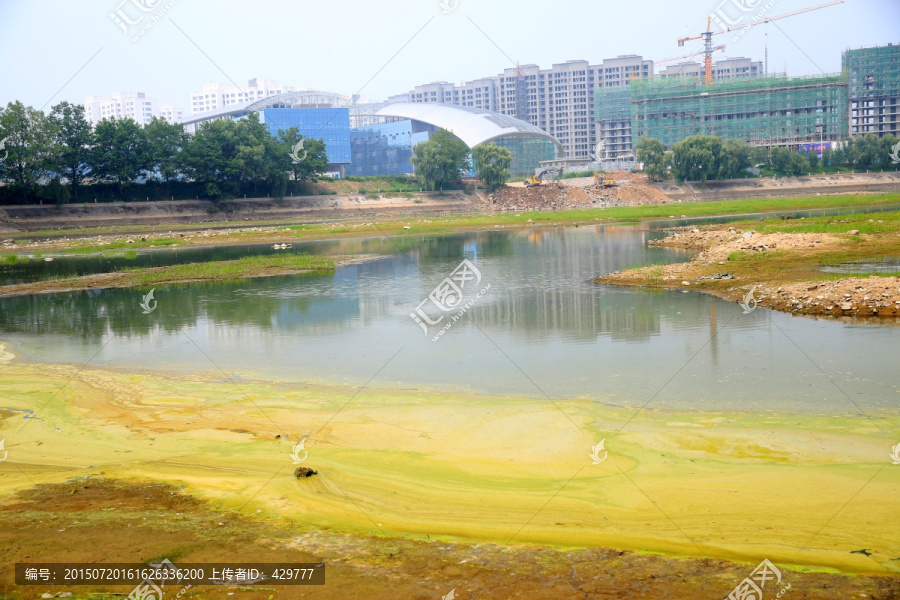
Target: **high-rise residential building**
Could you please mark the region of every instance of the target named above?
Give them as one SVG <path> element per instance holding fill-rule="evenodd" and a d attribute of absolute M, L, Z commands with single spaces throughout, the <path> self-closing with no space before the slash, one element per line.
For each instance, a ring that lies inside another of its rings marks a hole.
<path fill-rule="evenodd" d="M 874 134 L 880 137 L 890 134 L 900 137 L 900 44 L 891 43 L 886 46 L 880 46 L 848 50 L 842 54 L 842 64 L 843 70 L 848 79 L 849 91 L 849 127 L 850 135 Z"/>
<path fill-rule="evenodd" d="M 844 74 L 832 74 L 802 77 L 776 76 L 717 80 L 707 85 L 702 78 L 659 78 L 635 83 L 629 90 L 631 127 L 636 140 L 642 137 L 656 138 L 669 147 L 693 135 L 708 135 L 730 140 L 742 140 L 754 146 L 786 146 L 792 148 L 807 144 L 841 141 L 847 137 L 848 85 Z"/>
<path fill-rule="evenodd" d="M 276 81 L 262 78 L 255 78 L 248 80 L 247 86 L 242 87 L 216 82 L 207 82 L 202 85 L 202 90 L 191 92 L 191 114 L 198 114 L 226 107 L 230 105 L 259 100 L 275 95 L 293 91 L 297 91 L 301 89 L 283 85 Z"/>
<path fill-rule="evenodd" d="M 597 140 L 599 144 L 598 150 L 600 159 L 626 159 L 633 158 L 632 117 L 631 95 L 628 87 L 621 85 L 612 89 L 602 88 L 596 94 L 594 100 L 595 109 L 594 114 L 597 121 Z M 741 57 L 723 59 L 713 63 L 712 75 L 716 82 L 764 75 L 763 62 Z M 684 77 L 699 79 L 704 72 L 702 63 L 689 62 L 668 66 L 659 72 L 657 76 L 661 78 Z"/>
<path fill-rule="evenodd" d="M 575 60 L 557 64 L 548 69 L 541 69 L 538 65 L 530 64 L 507 69 L 500 75 L 467 82 L 459 86 L 446 82 L 437 82 L 416 87 L 407 94 L 392 97 L 388 101 L 406 101 L 414 103 L 431 103 L 454 104 L 492 111 L 523 120 L 555 136 L 562 144 L 567 158 L 591 160 L 593 150 L 599 139 L 600 128 L 594 117 L 593 93 L 596 88 L 625 86 L 633 79 L 651 77 L 653 73 L 653 63 L 636 55 L 623 55 L 605 60 L 600 65 L 591 65 L 586 60 Z"/>
<path fill-rule="evenodd" d="M 497 78 L 488 77 L 460 84 L 459 86 L 446 82 L 435 82 L 415 87 L 410 93 L 390 97 L 387 102 L 407 102 L 453 104 L 473 107 L 496 112 L 497 100 Z"/>
<path fill-rule="evenodd" d="M 712 77 L 717 80 L 760 76 L 765 74 L 762 61 L 754 61 L 750 58 L 740 57 L 735 57 L 713 62 Z M 680 76 L 699 77 L 704 76 L 704 65 L 700 62 L 685 62 L 667 66 L 658 73 L 658 77 L 676 77 Z"/>
<path fill-rule="evenodd" d="M 164 103 L 152 98 L 148 98 L 144 92 L 117 92 L 112 93 L 108 96 L 89 96 L 85 98 L 84 106 L 87 119 L 95 125 L 104 118 L 114 118 L 119 119 L 130 118 L 142 125 L 148 124 L 153 117 L 160 117 L 171 123 L 180 123 L 183 118 L 183 111 L 179 106 L 169 103 Z"/>

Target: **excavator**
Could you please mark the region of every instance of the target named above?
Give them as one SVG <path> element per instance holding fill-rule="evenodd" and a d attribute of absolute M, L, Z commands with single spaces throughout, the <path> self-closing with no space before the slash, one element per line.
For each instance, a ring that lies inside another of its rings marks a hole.
<path fill-rule="evenodd" d="M 558 172 L 558 176 L 555 182 L 558 184 L 562 177 L 563 173 L 563 168 L 561 167 L 557 169 L 545 169 L 538 174 L 525 179 L 524 184 L 526 187 L 542 185 L 544 176 L 553 173 Z"/>
<path fill-rule="evenodd" d="M 595 185 L 604 188 L 609 188 L 617 186 L 617 181 L 613 179 L 606 178 L 603 173 L 594 173 L 594 181 Z"/>

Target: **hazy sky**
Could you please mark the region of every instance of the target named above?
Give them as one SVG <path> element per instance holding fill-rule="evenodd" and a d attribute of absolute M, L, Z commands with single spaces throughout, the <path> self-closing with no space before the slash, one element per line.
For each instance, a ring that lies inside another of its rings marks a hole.
<path fill-rule="evenodd" d="M 586 59 L 594 63 L 619 54 L 639 54 L 655 60 L 694 52 L 702 46 L 699 40 L 677 47 L 677 38 L 703 32 L 708 14 L 718 9 L 723 18 L 745 22 L 761 12 L 771 16 L 818 4 L 820 0 L 641 0 L 623 1 L 442 0 L 452 11 L 443 12 L 440 0 L 252 0 L 0 0 L 0 105 L 16 99 L 38 108 L 64 100 L 82 103 L 86 95 L 106 95 L 113 91 L 144 91 L 149 96 L 181 105 L 189 115 L 190 92 L 206 81 L 232 81 L 243 86 L 252 77 L 272 78 L 289 85 L 363 95 L 375 101 L 409 90 L 413 85 L 442 80 L 458 82 L 499 73 L 516 61 L 544 66 L 573 59 Z M 770 70 L 797 75 L 839 71 L 842 49 L 900 41 L 900 2 L 896 0 L 849 0 L 839 5 L 751 28 L 735 42 L 733 32 L 713 38 L 728 48 L 715 56 L 748 56 L 762 61 L 768 39 Z M 142 22 L 127 27 L 128 34 L 109 16 L 118 10 L 119 17 Z M 163 9 L 164 13 L 136 42 L 131 39 Z"/>

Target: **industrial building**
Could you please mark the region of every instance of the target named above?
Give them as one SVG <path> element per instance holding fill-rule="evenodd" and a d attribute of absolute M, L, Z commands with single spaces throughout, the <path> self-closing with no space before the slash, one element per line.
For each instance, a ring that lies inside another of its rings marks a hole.
<path fill-rule="evenodd" d="M 857 135 L 871 133 L 880 137 L 890 134 L 900 137 L 900 44 L 891 45 L 847 50 L 842 55 L 842 68 L 848 79 L 850 110 L 850 135 Z"/>

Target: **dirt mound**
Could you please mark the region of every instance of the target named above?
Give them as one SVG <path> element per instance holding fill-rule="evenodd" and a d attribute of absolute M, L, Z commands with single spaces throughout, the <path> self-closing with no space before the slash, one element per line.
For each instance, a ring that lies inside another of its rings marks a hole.
<path fill-rule="evenodd" d="M 615 186 L 604 188 L 595 184 L 593 178 L 587 178 L 564 180 L 558 183 L 545 183 L 539 186 L 521 187 L 504 187 L 487 196 L 487 207 L 494 210 L 554 210 L 574 208 L 628 206 L 669 203 L 671 199 L 663 192 L 649 183 L 644 175 L 631 173 L 624 171 L 615 171 L 605 176 L 618 182 Z"/>
<path fill-rule="evenodd" d="M 669 237 L 648 242 L 650 246 L 673 247 L 705 250 L 693 258 L 695 262 L 726 261 L 731 253 L 740 252 L 752 253 L 780 250 L 811 250 L 820 251 L 837 248 L 843 243 L 842 239 L 830 234 L 818 233 L 783 233 L 761 234 L 754 231 L 739 231 L 732 227 L 727 230 L 701 230 L 695 229 L 680 231 Z"/>

